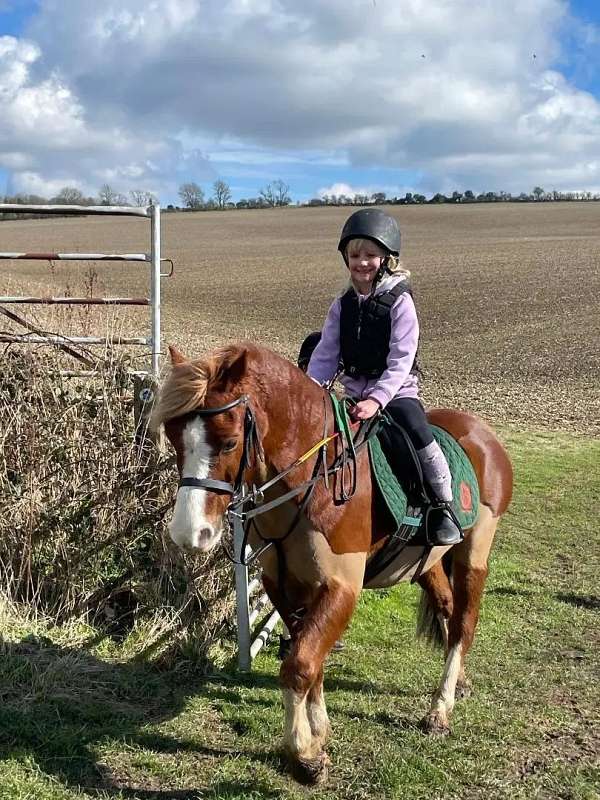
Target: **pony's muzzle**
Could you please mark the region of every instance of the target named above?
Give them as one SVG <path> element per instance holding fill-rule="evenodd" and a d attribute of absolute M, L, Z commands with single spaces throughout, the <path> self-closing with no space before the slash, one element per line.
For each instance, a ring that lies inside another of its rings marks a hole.
<path fill-rule="evenodd" d="M 216 529 L 213 525 L 206 523 L 195 529 L 182 530 L 173 521 L 169 527 L 169 533 L 172 540 L 175 544 L 183 549 L 202 552 L 208 552 L 221 540 L 222 529 Z"/>

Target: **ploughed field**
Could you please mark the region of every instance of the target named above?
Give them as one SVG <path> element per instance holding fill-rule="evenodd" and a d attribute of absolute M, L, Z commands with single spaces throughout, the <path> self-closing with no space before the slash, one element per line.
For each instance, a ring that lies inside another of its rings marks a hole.
<path fill-rule="evenodd" d="M 447 405 L 474 410 L 489 421 L 568 430 L 595 435 L 600 432 L 600 395 L 597 390 L 600 364 L 600 203 L 542 203 L 420 207 L 389 206 L 385 209 L 397 217 L 402 228 L 404 265 L 410 270 L 422 328 L 420 358 L 424 373 L 422 394 L 427 405 Z M 175 274 L 163 282 L 163 346 L 172 341 L 195 356 L 233 339 L 250 338 L 293 358 L 305 334 L 321 325 L 332 297 L 345 285 L 345 267 L 336 252 L 338 232 L 352 208 L 329 208 L 163 214 L 163 255 L 175 260 Z M 2 251 L 141 252 L 149 247 L 149 222 L 135 219 L 45 219 L 0 222 L 0 242 Z M 147 291 L 148 275 L 144 265 L 19 262 L 1 262 L 3 294 L 141 295 Z M 148 327 L 148 309 L 42 309 L 11 306 L 49 329 L 76 333 L 113 332 L 140 336 Z M 11 329 L 10 321 L 2 319 L 0 330 Z"/>

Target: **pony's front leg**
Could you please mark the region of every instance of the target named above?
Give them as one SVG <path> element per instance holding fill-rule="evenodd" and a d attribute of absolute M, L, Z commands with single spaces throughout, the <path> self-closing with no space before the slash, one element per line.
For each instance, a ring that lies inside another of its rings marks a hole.
<path fill-rule="evenodd" d="M 330 732 L 330 725 L 324 698 L 323 683 L 324 671 L 322 667 L 319 675 L 308 693 L 307 700 L 307 715 L 313 738 L 313 746 L 317 745 L 322 749 L 327 739 Z"/>
<path fill-rule="evenodd" d="M 292 773 L 300 782 L 313 784 L 323 781 L 326 777 L 329 760 L 322 747 L 328 731 L 328 720 L 325 708 L 322 689 L 323 663 L 332 646 L 345 630 L 355 607 L 359 589 L 332 577 L 320 586 L 315 598 L 306 611 L 290 653 L 282 665 L 280 674 L 285 712 L 284 747 L 288 756 Z"/>

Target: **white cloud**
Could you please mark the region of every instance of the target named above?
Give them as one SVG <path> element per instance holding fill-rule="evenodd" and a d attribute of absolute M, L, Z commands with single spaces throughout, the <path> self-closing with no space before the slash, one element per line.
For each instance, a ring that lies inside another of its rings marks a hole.
<path fill-rule="evenodd" d="M 270 165 L 300 164 L 399 169 L 422 176 L 421 189 L 436 190 L 445 187 L 523 189 L 544 181 L 560 188 L 580 188 L 600 184 L 600 104 L 596 98 L 568 83 L 558 70 L 562 27 L 573 24 L 564 0 L 530 0 L 507 8 L 505 0 L 473 5 L 472 0 L 408 0 L 404 2 L 357 0 L 192 0 L 41 0 L 39 12 L 29 27 L 27 40 L 0 38 L 0 165 L 13 170 L 16 184 L 35 173 L 45 180 L 75 183 L 92 192 L 105 180 L 170 193 L 183 178 L 214 180 L 221 168 L 257 176 Z M 581 25 L 578 34 L 587 45 L 597 37 L 597 29 Z"/>
<path fill-rule="evenodd" d="M 349 198 L 353 198 L 357 195 L 370 195 L 372 190 L 365 188 L 355 188 L 345 183 L 338 183 L 331 184 L 331 186 L 318 189 L 317 196 L 322 198 L 326 196 L 345 196 Z"/>
<path fill-rule="evenodd" d="M 42 50 L 34 42 L 4 35 L 0 40 L 0 166 L 12 171 L 14 190 L 50 196 L 67 184 L 77 186 L 88 194 L 95 194 L 102 183 L 110 180 L 122 188 L 137 187 L 174 190 L 181 165 L 193 165 L 196 170 L 212 174 L 203 157 L 193 151 L 182 156 L 180 144 L 174 139 L 141 134 L 136 125 L 123 114 L 117 115 L 118 121 L 113 123 L 111 116 L 101 121 L 84 106 L 57 69 L 42 77 L 36 74 L 36 66 L 42 59 Z"/>

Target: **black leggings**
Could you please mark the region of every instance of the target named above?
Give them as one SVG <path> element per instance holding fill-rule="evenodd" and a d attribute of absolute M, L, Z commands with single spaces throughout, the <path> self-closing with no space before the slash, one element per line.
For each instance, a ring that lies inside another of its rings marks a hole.
<path fill-rule="evenodd" d="M 391 401 L 385 408 L 394 421 L 405 430 L 412 444 L 417 451 L 431 444 L 434 440 L 422 403 L 417 398 L 399 398 Z M 412 461 L 408 453 L 403 434 L 391 425 L 383 425 L 380 429 L 379 436 L 384 452 L 395 474 L 400 480 L 412 480 L 412 486 L 416 492 L 420 484 L 415 467 L 411 467 Z"/>
<path fill-rule="evenodd" d="M 427 419 L 423 405 L 417 398 L 408 397 L 392 400 L 385 408 L 394 421 L 404 428 L 417 451 L 429 445 L 433 440 L 433 435 Z M 396 440 L 400 441 L 402 435 L 393 427 L 389 429 L 392 448 Z"/>

